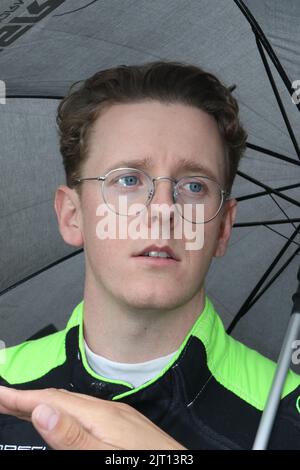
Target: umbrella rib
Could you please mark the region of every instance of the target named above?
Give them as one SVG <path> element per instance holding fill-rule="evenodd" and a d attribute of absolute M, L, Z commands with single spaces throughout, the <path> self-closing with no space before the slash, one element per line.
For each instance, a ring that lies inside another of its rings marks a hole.
<path fill-rule="evenodd" d="M 276 200 L 272 195 L 273 194 L 269 194 L 269 195 L 273 201 L 278 207 L 281 211 L 286 217 L 289 222 L 293 225 L 294 229 L 296 229 L 296 227 L 293 221 L 292 222 L 292 218 L 291 220 L 288 215 L 285 211 Z"/>
<path fill-rule="evenodd" d="M 286 224 L 291 223 L 292 224 L 296 222 L 300 222 L 300 218 L 293 218 L 289 219 L 280 219 L 274 220 L 256 221 L 244 222 L 240 223 L 236 223 L 232 226 L 235 228 L 238 228 L 256 226 L 275 225 Z M 296 228 L 294 225 L 293 226 Z"/>
<path fill-rule="evenodd" d="M 258 180 L 238 170 L 237 174 L 243 178 L 265 189 L 269 194 L 271 193 L 275 194 L 281 198 L 297 206 L 298 207 L 300 207 L 300 202 L 299 202 L 294 199 L 289 197 L 284 194 L 281 194 L 281 192 L 275 189 L 274 189 Z"/>
<path fill-rule="evenodd" d="M 289 238 L 276 230 L 267 225 L 264 225 L 265 227 L 284 238 L 287 240 L 289 240 Z M 297 241 L 296 243 L 293 239 L 292 243 L 296 245 L 300 248 L 300 245 Z"/>
<path fill-rule="evenodd" d="M 256 145 L 249 142 L 247 142 L 246 145 L 248 148 L 271 156 L 275 158 L 277 158 L 283 161 L 294 164 L 298 166 L 300 166 L 300 162 L 299 161 L 292 158 L 286 156 L 274 151 L 267 148 Z"/>
<path fill-rule="evenodd" d="M 273 269 L 278 263 L 291 244 L 294 239 L 298 234 L 300 230 L 300 223 L 297 228 L 293 233 L 288 241 L 284 245 L 274 259 L 270 265 L 252 290 L 245 302 L 243 304 L 238 312 L 230 324 L 227 330 L 228 334 L 230 334 L 240 319 L 247 313 L 249 309 L 249 305 L 255 297 L 257 293 L 260 289 L 263 284 L 270 274 Z"/>
<path fill-rule="evenodd" d="M 270 194 L 269 193 L 268 191 L 263 191 L 255 193 L 254 193 L 239 197 L 234 198 L 239 202 L 266 195 Z M 294 184 L 285 186 L 274 188 L 277 191 L 283 191 L 293 189 L 300 187 L 300 183 L 296 183 Z"/>
<path fill-rule="evenodd" d="M 268 54 L 287 89 L 291 97 L 292 96 L 293 90 L 291 82 L 288 77 L 278 58 L 260 26 L 255 18 L 242 0 L 233 0 L 242 12 L 251 26 L 255 36 L 258 49 L 275 96 L 283 118 L 299 160 L 300 158 L 300 151 L 299 147 L 282 102 L 271 71 L 264 52 L 263 47 Z M 300 103 L 295 105 L 300 112 Z M 272 191 L 279 196 L 280 191 Z M 273 156 L 278 159 L 278 156 L 274 152 Z M 281 156 L 281 160 L 288 160 Z M 292 159 L 290 163 L 295 163 Z M 269 152 L 263 152 L 269 154 Z M 251 148 L 251 143 L 249 147 Z"/>
<path fill-rule="evenodd" d="M 50 99 L 61 100 L 65 97 L 57 95 L 50 96 L 52 95 L 33 95 L 15 94 L 7 94 L 6 97 L 6 99 L 12 99 L 16 98 L 23 99 Z"/>
<path fill-rule="evenodd" d="M 274 275 L 261 291 L 257 294 L 249 304 L 247 311 L 249 310 L 270 287 L 280 275 L 297 255 L 300 254 L 300 246 L 299 246 L 283 265 Z"/>
<path fill-rule="evenodd" d="M 286 73 L 270 43 L 264 33 L 262 29 L 256 19 L 250 11 L 248 7 L 244 4 L 243 0 L 233 0 L 247 20 L 252 28 L 255 35 L 258 36 L 265 49 L 278 72 L 290 95 L 292 95 L 293 91 L 292 85 Z M 300 103 L 295 105 L 300 112 Z"/>
<path fill-rule="evenodd" d="M 44 272 L 61 263 L 83 252 L 83 249 L 80 249 L 55 261 L 51 263 L 45 267 L 27 276 L 21 280 L 17 282 L 0 292 L 0 297 L 8 292 L 29 280 Z"/>
<path fill-rule="evenodd" d="M 299 159 L 300 159 L 300 150 L 291 125 L 281 99 L 272 73 L 266 58 L 261 42 L 257 34 L 256 36 L 256 41 L 259 52 L 267 74 L 275 96 L 277 103 L 279 107 L 286 126 L 294 147 Z"/>

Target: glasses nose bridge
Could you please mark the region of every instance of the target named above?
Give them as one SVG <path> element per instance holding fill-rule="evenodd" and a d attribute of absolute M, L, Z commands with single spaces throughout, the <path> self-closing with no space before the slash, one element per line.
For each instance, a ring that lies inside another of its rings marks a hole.
<path fill-rule="evenodd" d="M 151 198 L 152 200 L 154 196 L 156 191 L 156 181 L 168 180 L 169 181 L 172 183 L 172 197 L 174 201 L 175 195 L 175 187 L 176 183 L 177 183 L 175 179 L 167 176 L 159 176 L 157 177 L 150 178 L 152 179 L 153 187 L 153 193 Z"/>
<path fill-rule="evenodd" d="M 175 183 L 176 185 L 176 180 L 170 177 L 166 176 L 160 176 L 156 177 L 153 177 L 152 180 L 154 184 L 157 181 L 164 180 L 168 180 L 173 183 L 173 187 Z"/>

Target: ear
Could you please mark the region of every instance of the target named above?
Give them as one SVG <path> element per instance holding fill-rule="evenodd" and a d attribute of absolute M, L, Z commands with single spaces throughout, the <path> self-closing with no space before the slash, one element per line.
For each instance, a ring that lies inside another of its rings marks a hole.
<path fill-rule="evenodd" d="M 219 233 L 217 241 L 217 245 L 214 254 L 215 257 L 219 257 L 223 256 L 226 252 L 227 247 L 231 234 L 232 227 L 235 221 L 236 217 L 237 207 L 237 203 L 236 199 L 229 199 L 225 204 L 224 208 L 224 212 L 222 216 L 221 223 L 219 229 Z"/>
<path fill-rule="evenodd" d="M 59 186 L 56 191 L 54 205 L 58 221 L 60 233 L 65 242 L 73 246 L 80 247 L 83 245 L 83 238 L 81 228 L 81 206 L 79 197 L 76 191 L 66 186 Z"/>

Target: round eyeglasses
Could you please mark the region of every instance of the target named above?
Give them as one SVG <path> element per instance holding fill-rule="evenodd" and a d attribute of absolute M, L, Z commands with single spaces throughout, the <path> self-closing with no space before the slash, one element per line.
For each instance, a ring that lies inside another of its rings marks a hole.
<path fill-rule="evenodd" d="M 87 181 L 98 180 L 101 184 L 101 191 L 103 199 L 110 210 L 119 215 L 129 216 L 133 214 L 129 208 L 133 205 L 141 205 L 145 208 L 150 204 L 155 193 L 156 186 L 156 182 L 162 180 L 169 180 L 173 185 L 173 191 L 172 193 L 173 201 L 182 218 L 193 223 L 206 223 L 215 218 L 218 214 L 223 204 L 229 195 L 216 181 L 206 176 L 184 176 L 177 180 L 166 176 L 151 177 L 145 172 L 141 170 L 133 168 L 117 168 L 110 171 L 103 176 L 74 179 L 73 184 L 75 185 Z M 204 220 L 197 222 L 197 207 L 201 203 L 204 207 Z M 121 204 L 122 198 L 126 200 L 126 204 Z M 189 205 L 189 210 L 185 211 L 185 205 Z"/>

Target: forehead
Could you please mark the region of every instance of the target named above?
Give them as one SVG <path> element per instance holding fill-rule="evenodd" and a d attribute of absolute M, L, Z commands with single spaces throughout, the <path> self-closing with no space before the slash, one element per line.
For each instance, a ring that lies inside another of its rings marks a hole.
<path fill-rule="evenodd" d="M 85 165 L 85 171 L 101 174 L 119 166 L 132 166 L 151 171 L 167 171 L 171 173 L 183 171 L 195 173 L 199 171 L 203 174 L 205 169 L 208 176 L 218 178 L 219 182 L 223 181 L 225 162 L 224 147 L 216 121 L 212 116 L 194 107 L 178 103 L 167 104 L 154 101 L 125 104 L 115 104 L 103 110 L 93 126 L 89 139 L 89 155 Z"/>

